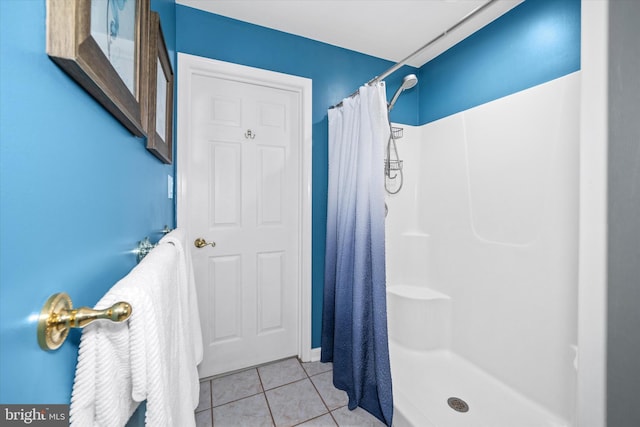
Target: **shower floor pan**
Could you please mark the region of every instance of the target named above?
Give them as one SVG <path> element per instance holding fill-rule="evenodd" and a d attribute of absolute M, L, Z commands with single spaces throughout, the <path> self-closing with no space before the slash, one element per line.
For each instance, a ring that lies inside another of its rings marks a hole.
<path fill-rule="evenodd" d="M 569 427 L 568 423 L 534 402 L 521 395 L 466 360 L 447 350 L 419 351 L 408 349 L 391 340 L 390 345 L 391 368 L 393 381 L 394 413 L 393 427 Z M 447 401 L 452 397 L 462 399 L 468 406 L 468 412 L 458 412 L 450 407 Z"/>

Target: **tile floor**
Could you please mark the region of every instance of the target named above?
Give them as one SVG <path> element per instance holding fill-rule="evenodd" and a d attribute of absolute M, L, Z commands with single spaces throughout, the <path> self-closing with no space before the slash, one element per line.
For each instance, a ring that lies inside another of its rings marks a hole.
<path fill-rule="evenodd" d="M 345 392 L 334 388 L 332 381 L 332 364 L 316 362 L 302 363 L 296 358 L 291 358 L 227 375 L 201 380 L 200 403 L 196 411 L 196 427 L 253 427 L 272 426 L 281 427 L 298 426 L 383 427 L 385 425 L 360 407 L 351 412 L 347 407 L 348 400 Z"/>

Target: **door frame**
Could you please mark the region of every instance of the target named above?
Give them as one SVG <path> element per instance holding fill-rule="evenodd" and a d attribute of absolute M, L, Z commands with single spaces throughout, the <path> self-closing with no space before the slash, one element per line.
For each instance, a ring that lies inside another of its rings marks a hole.
<path fill-rule="evenodd" d="M 304 362 L 312 360 L 311 338 L 311 306 L 312 302 L 311 273 L 311 262 L 312 200 L 311 196 L 312 162 L 312 79 L 196 56 L 178 52 L 177 99 L 177 155 L 176 168 L 177 226 L 189 232 L 189 226 L 186 222 L 188 215 L 188 205 L 186 201 L 189 193 L 189 182 L 185 172 L 189 155 L 190 128 L 189 130 L 191 82 L 194 74 L 272 87 L 298 93 L 300 115 L 299 138 L 302 143 L 299 156 L 299 241 L 298 249 L 301 262 L 297 283 L 299 300 L 297 322 L 299 330 L 297 339 L 298 357 Z"/>

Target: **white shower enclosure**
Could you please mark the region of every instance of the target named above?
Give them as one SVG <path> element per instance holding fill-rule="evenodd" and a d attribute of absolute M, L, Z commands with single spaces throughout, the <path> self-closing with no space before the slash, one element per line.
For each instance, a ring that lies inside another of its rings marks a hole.
<path fill-rule="evenodd" d="M 419 127 L 404 126 L 404 137 L 398 141 L 398 150 L 404 162 L 404 188 L 399 194 L 387 196 L 389 211 L 386 223 L 387 255 L 387 286 L 392 375 L 394 379 L 395 425 L 438 427 L 485 425 L 495 427 L 575 426 L 578 261 L 579 155 L 580 115 L 580 71 L 529 89 Z M 446 402 L 451 396 L 467 403 L 468 411 L 460 414 Z"/>

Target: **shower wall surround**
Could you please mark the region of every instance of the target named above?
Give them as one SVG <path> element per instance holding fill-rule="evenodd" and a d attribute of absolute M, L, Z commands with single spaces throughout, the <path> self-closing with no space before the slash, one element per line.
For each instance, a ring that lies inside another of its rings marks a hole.
<path fill-rule="evenodd" d="M 387 240 L 388 285 L 403 284 L 430 288 L 451 297 L 451 350 L 565 420 L 571 420 L 574 409 L 577 319 L 578 165 L 580 72 L 561 78 L 419 127 L 406 127 L 405 136 L 399 143 L 400 156 L 405 160 L 405 183 L 402 193 L 388 197 Z"/>
<path fill-rule="evenodd" d="M 388 197 L 387 244 L 388 285 L 402 284 L 427 287 L 451 296 L 451 350 L 571 424 L 575 413 L 577 320 L 578 182 L 580 91 L 580 0 L 525 2 L 422 67 L 419 72 L 419 127 L 405 126 L 405 136 L 399 143 L 400 158 L 404 160 L 405 188 L 397 195 Z"/>

